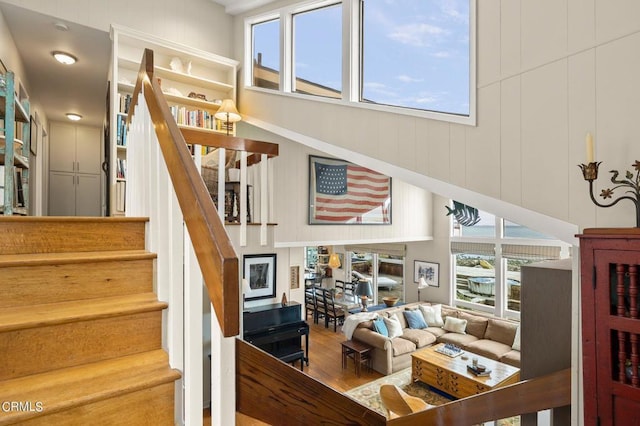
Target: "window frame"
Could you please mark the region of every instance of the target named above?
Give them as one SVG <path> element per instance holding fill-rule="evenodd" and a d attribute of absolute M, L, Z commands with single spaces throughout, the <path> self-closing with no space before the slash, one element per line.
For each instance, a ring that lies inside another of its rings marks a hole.
<path fill-rule="evenodd" d="M 453 123 L 475 126 L 477 118 L 477 88 L 476 79 L 477 65 L 476 61 L 477 19 L 477 0 L 469 0 L 469 116 L 464 115 L 363 102 L 359 100 L 361 91 L 362 75 L 360 58 L 362 41 L 361 36 L 362 0 L 315 0 L 287 6 L 263 14 L 245 18 L 244 23 L 245 32 L 244 43 L 245 60 L 244 73 L 244 89 L 252 91 L 358 108 L 369 110 L 437 120 Z M 293 65 L 293 51 L 292 18 L 294 14 L 336 4 L 342 4 L 343 33 L 342 48 L 342 98 L 332 98 L 316 95 L 298 93 L 292 92 Z M 275 18 L 280 18 L 280 90 L 275 90 L 253 86 L 252 63 L 252 51 L 251 26 Z"/>
<path fill-rule="evenodd" d="M 568 258 L 571 254 L 571 245 L 560 240 L 553 239 L 516 238 L 504 236 L 504 226 L 506 219 L 495 215 L 495 235 L 491 237 L 483 236 L 454 236 L 454 218 L 450 219 L 450 249 L 453 242 L 479 243 L 493 244 L 494 248 L 495 268 L 495 282 L 500 284 L 495 286 L 495 302 L 493 306 L 461 300 L 457 298 L 457 271 L 456 254 L 450 254 L 450 296 L 450 305 L 493 314 L 498 317 L 520 320 L 521 312 L 508 309 L 506 297 L 508 289 L 507 276 L 507 257 L 503 256 L 502 245 L 547 246 L 555 246 L 560 247 L 560 258 Z"/>

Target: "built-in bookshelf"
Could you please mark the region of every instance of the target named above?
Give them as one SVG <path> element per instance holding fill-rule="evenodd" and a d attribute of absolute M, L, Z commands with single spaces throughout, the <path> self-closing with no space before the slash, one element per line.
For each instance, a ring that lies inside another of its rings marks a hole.
<path fill-rule="evenodd" d="M 29 101 L 25 90 L 17 81 L 13 72 L 0 73 L 0 214 L 7 215 L 12 215 L 16 214 L 25 215 L 29 214 L 29 134 L 30 130 Z"/>
<path fill-rule="evenodd" d="M 178 126 L 196 128 L 203 131 L 235 135 L 235 129 L 230 122 L 228 130 L 224 123 L 214 117 L 223 99 L 236 99 L 236 80 L 238 61 L 159 38 L 151 35 L 117 25 L 112 25 L 111 36 L 113 46 L 112 51 L 110 106 L 110 151 L 111 155 L 110 168 L 111 195 L 110 210 L 111 215 L 126 215 L 127 144 L 126 119 L 142 57 L 145 47 L 154 51 L 154 75 L 158 80 Z"/>

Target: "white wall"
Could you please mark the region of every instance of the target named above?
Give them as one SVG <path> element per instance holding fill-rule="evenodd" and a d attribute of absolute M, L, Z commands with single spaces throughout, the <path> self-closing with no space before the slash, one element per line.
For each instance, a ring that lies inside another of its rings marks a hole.
<path fill-rule="evenodd" d="M 242 125 L 239 129 L 239 135 L 253 139 L 274 141 L 279 144 L 279 156 L 273 160 L 274 213 L 277 224 L 274 243 L 276 247 L 294 247 L 320 245 L 331 245 L 369 242 L 398 242 L 430 240 L 432 235 L 431 211 L 432 207 L 431 193 L 397 179 L 392 179 L 392 225 L 308 225 L 309 163 L 309 155 L 327 156 L 325 153 L 260 130 L 252 126 Z M 340 157 L 350 161 L 351 158 Z"/>
<path fill-rule="evenodd" d="M 589 200 L 587 188 L 577 164 L 585 162 L 585 134 L 590 131 L 595 136 L 598 160 L 603 161 L 598 189 L 606 187 L 610 169 L 628 170 L 635 159 L 640 158 L 640 146 L 636 139 L 636 118 L 640 113 L 638 76 L 640 72 L 640 3 L 633 0 L 545 0 L 539 1 L 503 0 L 477 1 L 477 95 L 478 119 L 475 127 L 313 101 L 249 90 L 240 90 L 240 110 L 257 123 L 269 123 L 271 132 L 283 128 L 309 138 L 352 150 L 384 165 L 389 164 L 433 179 L 423 181 L 427 189 L 445 196 L 457 191 L 456 199 L 513 220 L 521 218 L 521 224 L 557 235 L 536 225 L 546 218 L 581 227 L 633 226 L 635 217 L 632 203 L 624 202 L 611 209 L 598 208 Z M 235 19 L 235 55 L 241 59 L 243 19 Z M 493 206 L 492 199 L 523 209 L 518 210 L 499 203 Z M 281 6 L 293 1 L 277 2 Z"/>

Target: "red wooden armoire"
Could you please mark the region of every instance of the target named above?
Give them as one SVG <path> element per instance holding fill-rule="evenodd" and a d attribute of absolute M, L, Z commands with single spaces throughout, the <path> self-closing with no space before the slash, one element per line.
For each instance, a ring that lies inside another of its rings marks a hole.
<path fill-rule="evenodd" d="M 584 402 L 584 425 L 610 425 L 623 426 L 640 425 L 640 330 L 638 266 L 640 262 L 640 228 L 614 229 L 587 229 L 580 235 L 583 350 Z"/>

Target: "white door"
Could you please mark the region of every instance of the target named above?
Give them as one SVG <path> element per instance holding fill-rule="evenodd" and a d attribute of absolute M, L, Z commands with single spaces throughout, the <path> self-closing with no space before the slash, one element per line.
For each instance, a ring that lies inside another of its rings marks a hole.
<path fill-rule="evenodd" d="M 74 174 L 70 173 L 51 171 L 49 182 L 50 186 L 49 201 L 49 215 L 54 216 L 75 216 L 76 197 L 75 178 Z"/>
<path fill-rule="evenodd" d="M 87 175 L 77 174 L 76 195 L 76 216 L 101 216 L 101 202 L 100 179 L 100 175 Z"/>

